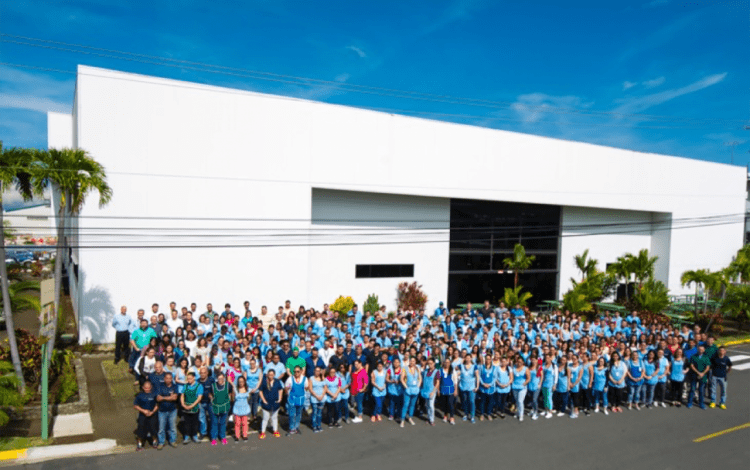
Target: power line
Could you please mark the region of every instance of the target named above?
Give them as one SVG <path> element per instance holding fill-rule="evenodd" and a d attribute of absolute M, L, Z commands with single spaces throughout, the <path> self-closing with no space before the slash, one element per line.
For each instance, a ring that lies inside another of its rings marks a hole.
<path fill-rule="evenodd" d="M 518 103 L 503 101 L 498 101 L 425 93 L 406 90 L 367 86 L 291 75 L 286 75 L 254 70 L 245 69 L 136 53 L 30 37 L 13 35 L 1 33 L 0 35 L 9 39 L 0 39 L 3 42 L 26 46 L 50 49 L 114 59 L 202 72 L 306 86 L 313 85 L 341 89 L 345 91 L 375 95 L 426 101 L 501 109 L 509 109 Z M 574 108 L 531 104 L 523 103 L 523 107 L 541 112 L 557 114 L 572 114 L 653 120 L 665 120 L 675 122 L 714 123 L 734 123 L 739 125 L 739 120 L 731 120 L 719 118 L 697 118 L 603 111 L 585 110 Z M 40 42 L 45 44 L 20 41 L 18 39 Z M 70 49 L 75 47 L 86 50 Z"/>
<path fill-rule="evenodd" d="M 490 237 L 485 239 L 463 240 L 419 240 L 381 241 L 346 242 L 324 243 L 250 244 L 214 244 L 190 245 L 65 245 L 65 248 L 80 249 L 170 249 L 231 248 L 260 248 L 293 247 L 338 246 L 377 245 L 447 243 L 454 242 L 462 244 L 470 244 L 490 241 Z M 615 235 L 631 233 L 642 233 L 644 230 L 623 231 L 567 234 L 562 233 L 548 236 L 540 236 L 522 237 L 520 241 L 566 238 L 573 238 L 606 235 Z M 651 231 L 690 229 L 739 224 L 744 223 L 744 219 L 739 221 L 707 223 L 689 226 L 655 228 Z M 30 249 L 30 245 L 12 245 L 5 248 L 12 249 Z M 56 249 L 58 245 L 44 245 L 43 247 L 49 250 Z"/>

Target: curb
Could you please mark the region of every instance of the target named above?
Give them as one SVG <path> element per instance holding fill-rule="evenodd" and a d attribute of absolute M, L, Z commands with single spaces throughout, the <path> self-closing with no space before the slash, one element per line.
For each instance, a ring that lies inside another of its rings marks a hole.
<path fill-rule="evenodd" d="M 60 445 L 54 445 L 0 452 L 0 461 L 5 461 L 14 460 L 18 462 L 28 463 L 60 458 L 101 453 L 108 453 L 117 446 L 115 440 L 109 439 L 99 439 L 98 441 L 76 444 Z"/>
<path fill-rule="evenodd" d="M 750 343 L 750 338 L 747 339 L 732 341 L 724 343 L 720 343 L 721 346 L 732 346 Z"/>
<path fill-rule="evenodd" d="M 51 418 L 58 415 L 67 415 L 90 411 L 88 388 L 85 372 L 81 359 L 77 357 L 73 362 L 78 388 L 78 401 L 70 403 L 60 404 L 49 403 L 48 407 L 48 416 Z M 35 407 L 26 407 L 21 409 L 15 410 L 11 413 L 11 418 L 15 420 L 24 419 L 41 419 L 41 406 Z"/>

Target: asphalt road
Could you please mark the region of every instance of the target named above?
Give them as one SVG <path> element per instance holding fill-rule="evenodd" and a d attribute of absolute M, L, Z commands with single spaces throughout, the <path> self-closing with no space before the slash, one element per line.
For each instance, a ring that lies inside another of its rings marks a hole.
<path fill-rule="evenodd" d="M 695 439 L 750 422 L 750 369 L 730 374 L 728 410 L 712 409 L 661 408 L 604 415 L 598 414 L 573 420 L 566 417 L 519 422 L 513 419 L 478 422 L 473 425 L 460 421 L 453 427 L 440 422 L 432 429 L 420 421 L 403 429 L 391 422 L 353 424 L 315 434 L 309 431 L 300 436 L 258 440 L 256 434 L 246 443 L 213 447 L 205 443 L 160 451 L 152 450 L 114 455 L 67 459 L 24 466 L 31 469 L 75 469 L 140 470 L 173 468 L 218 470 L 265 466 L 276 469 L 322 468 L 329 470 L 358 468 L 425 469 L 511 468 L 600 469 L 694 469 L 705 468 L 750 469 L 750 427 L 694 443 Z M 750 356 L 750 346 L 734 347 L 729 356 L 741 354 Z"/>

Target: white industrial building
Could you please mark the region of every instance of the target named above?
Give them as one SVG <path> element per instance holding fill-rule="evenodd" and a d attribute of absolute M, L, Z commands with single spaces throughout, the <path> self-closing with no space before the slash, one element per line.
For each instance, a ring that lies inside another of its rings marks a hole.
<path fill-rule="evenodd" d="M 209 301 L 220 311 L 228 301 L 237 313 L 247 299 L 256 315 L 265 304 L 272 313 L 289 298 L 293 307 L 331 303 L 339 295 L 352 295 L 360 304 L 372 292 L 393 310 L 397 283 L 417 280 L 429 296 L 428 308 L 434 309 L 442 299 L 450 305 L 496 298 L 513 282 L 511 274 L 497 272 L 518 240 L 538 261 L 520 280 L 541 300 L 560 298 L 578 274 L 572 258 L 587 248 L 603 267 L 625 253 L 646 248 L 659 257 L 655 273 L 675 294 L 686 292 L 678 278 L 686 269 L 724 267 L 743 243 L 747 174 L 745 168 L 371 111 L 297 99 L 79 66 L 72 114 L 48 114 L 48 146 L 84 148 L 106 167 L 114 195 L 110 205 L 100 210 L 93 195 L 70 232 L 70 283 L 81 331 L 80 340 L 113 341 L 110 319 L 122 304 L 132 312 L 158 302 L 163 313 L 172 299 L 181 307 L 196 301 L 201 312 Z"/>

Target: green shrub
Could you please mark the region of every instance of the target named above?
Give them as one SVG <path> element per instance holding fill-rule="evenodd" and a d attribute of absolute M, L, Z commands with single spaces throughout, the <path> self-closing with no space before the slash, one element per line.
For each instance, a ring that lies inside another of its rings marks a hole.
<path fill-rule="evenodd" d="M 7 424 L 10 419 L 8 415 L 3 409 L 9 407 L 21 407 L 27 400 L 22 396 L 18 390 L 18 379 L 15 375 L 13 367 L 11 363 L 7 361 L 0 361 L 0 426 Z"/>
<path fill-rule="evenodd" d="M 376 313 L 380 308 L 379 299 L 377 295 L 371 293 L 367 298 L 363 305 L 362 310 L 364 312 L 368 312 L 372 314 Z"/>
<path fill-rule="evenodd" d="M 523 286 L 520 285 L 514 288 L 505 288 L 504 291 L 503 301 L 504 301 L 507 308 L 513 308 L 517 303 L 523 307 L 527 306 L 528 300 L 532 298 L 532 294 L 528 292 L 522 292 Z"/>
<path fill-rule="evenodd" d="M 42 358 L 41 353 L 41 346 L 45 341 L 35 336 L 25 329 L 15 329 L 18 349 L 23 372 L 26 382 L 32 385 L 38 383 L 40 376 Z M 6 340 L 0 348 L 0 361 L 11 361 L 10 350 Z"/>
<path fill-rule="evenodd" d="M 77 379 L 73 365 L 67 365 L 64 369 L 62 374 L 58 378 L 60 385 L 55 398 L 55 403 L 66 403 L 69 399 L 77 394 L 78 388 Z"/>

